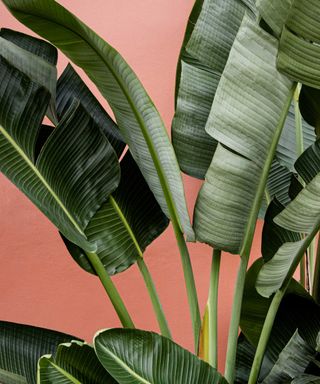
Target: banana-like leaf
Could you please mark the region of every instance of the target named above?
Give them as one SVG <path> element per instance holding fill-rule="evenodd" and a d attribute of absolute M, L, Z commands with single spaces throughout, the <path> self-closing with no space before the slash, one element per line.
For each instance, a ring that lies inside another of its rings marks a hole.
<path fill-rule="evenodd" d="M 138 259 L 136 258 L 142 257 L 144 251 L 147 246 L 165 230 L 169 222 L 154 197 L 129 151 L 128 151 L 121 162 L 121 180 L 118 188 L 94 215 L 85 231 L 85 233 L 89 240 L 97 245 L 97 254 L 110 275 L 118 273 L 126 269 Z M 78 247 L 64 239 L 69 251 L 77 263 L 83 268 L 91 273 L 95 273 L 84 252 Z"/>
<path fill-rule="evenodd" d="M 74 98 L 80 100 L 82 105 L 105 135 L 119 157 L 121 156 L 126 145 L 118 128 L 112 119 L 103 108 L 77 73 L 69 63 L 58 80 L 57 85 L 57 112 L 59 117 L 62 117 L 68 109 Z"/>
<path fill-rule="evenodd" d="M 57 56 L 57 52 L 55 48 L 49 44 L 45 42 L 27 35 L 10 30 L 6 29 L 0 31 L 0 55 L 6 59 L 9 63 L 27 75 L 30 79 L 48 89 L 51 95 L 51 99 L 48 108 L 48 115 L 52 121 L 56 124 L 58 123 L 55 106 L 56 100 L 56 89 L 57 71 L 56 66 Z"/>
<path fill-rule="evenodd" d="M 177 86 L 179 87 L 176 91 L 177 97 L 176 110 L 172 126 L 172 135 L 173 143 L 181 169 L 186 173 L 198 178 L 203 179 L 212 159 L 217 143 L 214 139 L 205 132 L 205 127 L 214 97 L 217 88 L 231 48 L 245 12 L 254 9 L 254 3 L 249 1 L 250 7 L 244 2 L 237 0 L 206 0 L 196 2 L 192 14 L 192 19 L 198 18 L 188 25 L 186 35 L 179 59 L 178 77 Z M 203 2 L 200 14 L 199 9 L 202 2 Z"/>
<path fill-rule="evenodd" d="M 320 22 L 318 17 L 314 17 L 319 13 L 319 5 L 317 1 L 303 0 L 295 0 L 291 2 L 292 6 L 287 6 L 287 14 L 285 18 L 285 24 L 281 34 L 279 51 L 277 63 L 279 70 L 285 73 L 292 78 L 299 82 L 315 88 L 320 88 L 320 32 Z"/>
<path fill-rule="evenodd" d="M 69 342 L 78 338 L 58 332 L 41 328 L 25 325 L 0 321 L 0 382 L 4 384 L 36 384 L 37 370 L 37 364 L 38 360 L 42 355 L 55 352 L 60 343 Z"/>
<path fill-rule="evenodd" d="M 266 181 L 266 177 L 272 162 L 273 154 L 292 98 L 293 83 L 275 69 L 278 44 L 277 40 L 262 29 L 247 15 L 243 21 L 233 46 L 216 94 L 206 128 L 209 134 L 220 142 L 207 173 L 205 182 L 199 194 L 195 210 L 195 228 L 198 240 L 232 253 L 237 253 L 241 251 L 249 222 L 258 212 Z"/>
<path fill-rule="evenodd" d="M 288 343 L 285 347 L 281 352 L 277 361 L 267 376 L 262 382 L 262 384 L 281 384 L 285 382 L 288 382 L 304 372 L 312 360 L 315 358 L 316 352 L 313 348 L 309 346 L 303 338 L 299 334 L 297 330 Z"/>
<path fill-rule="evenodd" d="M 38 382 L 41 383 L 68 384 L 72 383 L 79 384 L 113 384 L 117 383 L 102 366 L 97 357 L 93 348 L 87 344 L 79 341 L 72 341 L 72 342 L 59 345 L 54 355 L 45 355 L 41 357 L 38 363 Z"/>
<path fill-rule="evenodd" d="M 270 204 L 267 210 L 264 223 L 262 235 L 262 244 L 261 248 L 264 261 L 265 263 L 272 259 L 281 246 L 285 243 L 290 242 L 296 242 L 302 239 L 299 233 L 288 230 L 276 224 L 273 219 L 286 208 L 275 198 Z"/>
<path fill-rule="evenodd" d="M 94 346 L 98 357 L 102 364 L 113 377 L 121 384 L 149 384 L 153 383 L 162 384 L 227 384 L 226 380 L 212 367 L 189 352 L 168 339 L 154 333 L 138 330 L 112 329 L 99 332 L 95 337 L 94 342 Z"/>
<path fill-rule="evenodd" d="M 277 37 L 280 37 L 282 31 L 290 9 L 294 1 L 295 0 L 257 0 L 257 7 L 259 11 L 261 16 L 264 20 L 270 27 L 273 31 Z"/>
<path fill-rule="evenodd" d="M 49 92 L 18 70 L 2 57 L 0 59 L 0 170 L 29 197 L 34 204 L 50 219 L 69 240 L 77 244 L 88 251 L 96 249 L 95 245 L 88 242 L 84 233 L 84 229 L 96 211 L 118 185 L 120 176 L 118 159 L 111 145 L 100 131 L 96 129 L 95 124 L 80 105 L 72 105 L 44 145 L 40 152 L 39 156 L 35 158 L 38 137 L 42 121 L 50 99 Z"/>
<path fill-rule="evenodd" d="M 320 138 L 311 146 L 305 151 L 303 153 L 298 159 L 295 164 L 295 167 L 302 179 L 307 183 L 311 182 L 314 177 L 320 172 Z"/>
<path fill-rule="evenodd" d="M 190 241 L 194 240 L 194 235 L 189 219 L 181 176 L 178 164 L 166 130 L 157 110 L 135 74 L 118 52 L 72 14 L 53 0 L 3 0 L 3 2 L 17 19 L 62 50 L 73 62 L 84 70 L 110 104 L 121 132 L 143 174 L 163 211 L 172 219 L 179 223 L 181 229 Z"/>
<path fill-rule="evenodd" d="M 320 377 L 312 375 L 304 374 L 294 379 L 291 383 L 292 384 L 320 384 Z"/>
<path fill-rule="evenodd" d="M 276 318 L 268 348 L 268 355 L 270 360 L 274 362 L 277 360 L 279 354 L 288 342 L 298 327 L 301 336 L 310 344 L 315 348 L 317 336 L 320 328 L 320 309 L 313 299 L 299 283 L 292 278 L 280 307 Z M 257 346 L 258 344 L 261 332 L 272 298 L 266 298 L 259 295 L 255 288 L 257 277 L 263 265 L 263 259 L 259 258 L 251 267 L 247 273 L 243 298 L 240 325 L 243 333 L 253 346 Z M 308 317 L 308 322 L 304 321 Z"/>

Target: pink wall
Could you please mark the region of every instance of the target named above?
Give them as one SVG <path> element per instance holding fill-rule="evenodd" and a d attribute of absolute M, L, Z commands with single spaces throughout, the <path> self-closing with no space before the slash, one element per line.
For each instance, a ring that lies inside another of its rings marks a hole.
<path fill-rule="evenodd" d="M 54 227 L 13 185 L 0 174 L 0 244 L 0 318 L 4 320 L 26 323 L 59 330 L 76 335 L 90 341 L 95 331 L 102 328 L 119 326 L 119 322 L 97 279 L 81 270 L 73 261 L 64 248 Z M 137 73 L 163 117 L 168 128 L 173 115 L 173 99 L 176 64 L 187 18 L 194 0 L 80 0 L 61 0 L 60 2 L 77 15 L 110 43 L 118 49 Z M 166 312 L 175 340 L 186 348 L 192 349 L 192 335 L 179 256 L 171 228 L 149 247 L 145 254 L 146 261 L 151 270 Z M 138 328 L 158 330 L 142 280 L 135 266 L 114 278 Z M 221 367 L 224 357 L 234 279 L 239 260 L 236 256 L 226 254 L 223 258 L 220 285 L 220 361 Z M 211 251 L 208 246 L 191 243 L 190 247 L 201 307 L 204 308 L 207 296 Z M 0 26 L 12 28 L 25 32 L 25 28 L 17 23 L 0 3 Z M 186 191 L 191 212 L 200 183 L 185 176 Z M 259 223 L 252 256 L 259 256 L 261 223 Z M 60 72 L 66 62 L 62 57 L 59 67 Z"/>

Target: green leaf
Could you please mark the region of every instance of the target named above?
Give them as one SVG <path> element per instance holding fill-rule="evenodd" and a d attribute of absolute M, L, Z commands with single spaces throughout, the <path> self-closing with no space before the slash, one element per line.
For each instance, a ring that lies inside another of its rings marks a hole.
<path fill-rule="evenodd" d="M 93 121 L 80 105 L 73 105 L 46 141 L 36 160 L 35 155 L 38 137 L 42 121 L 50 99 L 50 95 L 46 89 L 30 80 L 27 76 L 8 63 L 4 58 L 0 56 L 0 170 L 29 197 L 34 204 L 50 219 L 69 240 L 89 251 L 97 247 L 87 241 L 84 231 L 90 219 L 112 191 L 116 189 L 120 176 L 118 160 L 112 147 L 105 137 L 95 126 Z"/>
<path fill-rule="evenodd" d="M 160 384 L 204 384 L 227 383 L 215 369 L 186 350 L 182 348 L 170 340 L 155 333 L 137 330 L 127 329 L 113 329 L 99 332 L 95 337 L 94 344 L 97 355 L 102 364 L 115 379 L 121 384 L 136 384 L 140 383 L 147 384 L 155 383 Z"/>
<path fill-rule="evenodd" d="M 320 136 L 320 113 L 319 108 L 320 98 L 320 94 L 319 90 L 314 88 L 303 85 L 301 89 L 299 101 L 299 105 L 301 113 L 304 118 L 311 126 L 315 127 L 316 133 L 318 139 Z"/>
<path fill-rule="evenodd" d="M 72 341 L 72 342 L 59 345 L 54 355 L 46 355 L 40 358 L 38 365 L 38 379 L 39 383 L 47 383 L 62 384 L 66 383 L 87 384 L 113 384 L 117 383 L 102 366 L 97 357 L 93 348 L 85 343 L 77 341 Z"/>
<path fill-rule="evenodd" d="M 311 146 L 306 150 L 303 153 L 295 163 L 295 167 L 299 174 L 306 183 L 311 182 L 314 177 L 320 172 L 320 138 Z"/>
<path fill-rule="evenodd" d="M 53 61 L 56 62 L 57 53 L 54 47 L 43 41 L 33 38 L 29 36 L 25 38 L 25 35 L 6 30 L 1 34 L 0 32 L 0 55 L 8 61 L 13 66 L 22 72 L 35 82 L 47 89 L 51 95 L 51 99 L 48 108 L 48 114 L 54 123 L 57 124 L 58 120 L 57 119 L 55 106 L 56 98 L 56 90 L 57 70 L 55 64 L 50 63 Z M 49 54 L 52 55 L 51 59 L 48 58 Z M 45 55 L 45 59 L 41 57 Z"/>
<path fill-rule="evenodd" d="M 198 240 L 232 253 L 239 253 L 258 212 L 272 158 L 291 100 L 293 83 L 276 70 L 277 40 L 260 28 L 256 23 L 246 16 L 244 19 L 232 49 L 218 88 L 206 127 L 207 132 L 220 142 L 206 176 L 206 180 L 200 191 L 196 205 L 194 224 Z"/>
<path fill-rule="evenodd" d="M 291 383 L 294 384 L 320 384 L 320 377 L 312 375 L 304 374 L 294 379 Z"/>
<path fill-rule="evenodd" d="M 68 109 L 74 98 L 78 99 L 87 112 L 93 119 L 97 126 L 105 135 L 119 157 L 121 156 L 126 145 L 118 128 L 112 119 L 103 108 L 77 73 L 69 63 L 58 80 L 57 85 L 57 112 L 59 117 L 63 116 Z"/>
<path fill-rule="evenodd" d="M 319 5 L 316 1 L 302 0 L 294 0 L 292 6 L 287 14 L 285 25 L 281 35 L 277 65 L 280 71 L 286 74 L 297 81 L 315 88 L 320 88 L 320 48 L 319 44 L 320 40 L 320 22 L 318 18 L 313 16 L 318 12 Z"/>
<path fill-rule="evenodd" d="M 149 188 L 130 153 L 128 151 L 121 162 L 121 181 L 117 189 L 94 215 L 85 231 L 86 235 L 91 242 L 97 244 L 97 253 L 105 268 L 110 275 L 118 273 L 126 269 L 138 259 L 136 258 L 142 257 L 144 251 L 147 246 L 165 230 L 169 223 Z M 75 246 L 69 242 L 65 241 L 70 253 L 80 266 L 89 272 L 95 273 L 85 254 L 80 248 Z"/>
<path fill-rule="evenodd" d="M 84 70 L 110 104 L 119 127 L 137 163 L 163 211 L 173 220 L 179 224 L 189 240 L 194 240 L 194 235 L 189 219 L 179 167 L 165 127 L 155 107 L 137 77 L 119 53 L 67 10 L 53 0 L 4 0 L 3 2 L 17 19 L 61 49 L 73 62 Z"/>
<path fill-rule="evenodd" d="M 54 353 L 57 347 L 60 343 L 72 341 L 75 337 L 58 332 L 41 328 L 25 325 L 0 321 L 0 382 L 4 384 L 35 384 L 36 380 L 37 364 L 38 360 L 43 354 Z"/>
<path fill-rule="evenodd" d="M 196 2 L 191 15 L 194 20 L 198 16 L 196 20 L 189 21 L 179 60 L 177 88 L 177 99 L 175 115 L 172 126 L 172 139 L 181 169 L 186 173 L 198 178 L 203 179 L 212 159 L 217 144 L 214 139 L 205 132 L 205 127 L 214 97 L 217 88 L 231 48 L 246 10 L 254 9 L 254 4 L 250 1 L 250 9 L 244 2 L 232 0 L 204 0 L 200 11 L 200 1 Z"/>
<path fill-rule="evenodd" d="M 299 374 L 304 373 L 310 362 L 312 361 L 316 354 L 316 351 L 308 345 L 303 338 L 299 334 L 297 330 L 288 343 L 285 347 L 281 352 L 277 361 L 266 378 L 262 382 L 262 384 L 281 384 L 294 378 Z"/>

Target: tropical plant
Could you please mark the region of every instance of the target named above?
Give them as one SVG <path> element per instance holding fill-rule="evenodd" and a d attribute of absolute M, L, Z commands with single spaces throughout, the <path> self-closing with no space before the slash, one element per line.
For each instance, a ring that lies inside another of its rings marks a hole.
<path fill-rule="evenodd" d="M 178 63 L 176 87 L 176 109 L 172 127 L 173 148 L 158 112 L 137 77 L 119 53 L 73 15 L 53 0 L 2 0 L 12 15 L 51 43 L 2 28 L 0 36 L 0 169 L 57 227 L 70 254 L 83 269 L 99 277 L 125 329 L 111 329 L 98 332 L 92 346 L 69 335 L 12 323 L 0 322 L 0 381 L 4 383 L 115 383 L 289 383 L 320 383 L 319 342 L 320 327 L 319 282 L 320 246 L 315 247 L 320 225 L 320 215 L 319 60 L 319 20 L 320 4 L 315 0 L 237 0 L 197 0 L 191 13 Z M 170 219 L 181 255 L 193 327 L 195 355 L 174 343 L 159 298 L 143 257 L 144 249 L 166 229 Z M 136 262 L 144 279 L 163 335 L 134 329 L 133 321 L 110 276 L 128 268 Z M 223 260 L 222 251 L 239 255 L 240 264 L 233 303 L 224 377 L 217 370 L 217 301 L 220 264 Z M 186 239 L 208 243 L 213 249 L 209 296 L 202 322 Z M 55 46 L 86 72 L 107 100 L 115 116 L 116 122 L 105 112 L 70 64 L 56 80 L 57 51 Z M 179 166 L 183 172 L 204 180 L 195 206 L 193 227 L 190 223 Z M 262 243 L 262 257 L 248 269 L 253 236 L 259 212 L 265 215 Z M 300 282 L 292 278 L 300 264 Z M 51 119 L 52 126 L 42 124 L 45 114 Z"/>

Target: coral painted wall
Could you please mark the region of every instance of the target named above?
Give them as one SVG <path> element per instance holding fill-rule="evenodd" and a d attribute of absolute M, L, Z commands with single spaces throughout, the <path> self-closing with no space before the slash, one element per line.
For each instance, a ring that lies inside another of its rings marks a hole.
<path fill-rule="evenodd" d="M 119 327 L 119 322 L 98 280 L 80 269 L 69 256 L 52 224 L 8 181 L 0 174 L 0 319 L 31 324 L 63 331 L 91 341 L 93 335 L 99 328 Z M 169 131 L 173 112 L 173 100 L 176 64 L 187 19 L 194 0 L 80 0 L 61 0 L 60 2 L 84 21 L 110 43 L 118 49 L 137 73 L 162 115 Z M 152 273 L 166 312 L 175 340 L 186 348 L 192 349 L 192 335 L 179 255 L 171 228 L 170 228 L 146 250 L 145 259 Z M 114 278 L 138 328 L 151 330 L 158 329 L 142 279 L 135 266 Z M 220 282 L 220 309 L 219 313 L 220 341 L 220 365 L 222 369 L 225 351 L 234 281 L 239 261 L 236 256 L 224 254 Z M 211 248 L 201 244 L 191 244 L 190 248 L 202 311 L 206 303 L 211 257 Z M 0 26 L 27 32 L 26 28 L 16 22 L 1 3 L 0 8 Z M 186 191 L 191 213 L 200 183 L 185 176 Z M 253 258 L 259 256 L 261 226 L 259 222 L 253 249 Z M 60 55 L 59 72 L 66 66 L 66 60 Z"/>

